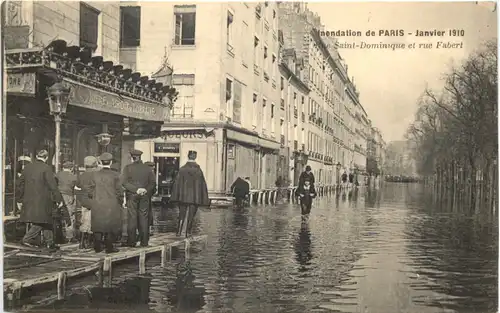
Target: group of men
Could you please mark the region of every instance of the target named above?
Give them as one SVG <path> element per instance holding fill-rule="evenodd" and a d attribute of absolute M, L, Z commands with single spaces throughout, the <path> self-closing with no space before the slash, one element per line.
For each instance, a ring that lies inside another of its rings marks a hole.
<path fill-rule="evenodd" d="M 70 162 L 64 162 L 62 172 L 54 174 L 52 167 L 47 164 L 49 153 L 45 150 L 41 150 L 37 153 L 35 162 L 24 165 L 17 184 L 17 200 L 21 209 L 20 221 L 31 225 L 21 242 L 25 246 L 34 246 L 39 235 L 43 233 L 44 240 L 50 250 L 57 250 L 54 240 L 54 219 L 62 216 L 66 223 L 66 236 L 69 241 L 76 241 L 75 234 L 77 198 L 81 209 L 80 230 L 80 248 L 90 248 L 91 242 L 95 251 L 110 253 L 117 252 L 114 243 L 121 240 L 122 246 L 136 247 L 138 242 L 142 248 L 148 246 L 152 222 L 152 210 L 151 200 L 156 188 L 156 181 L 154 173 L 154 163 L 150 162 L 143 163 L 141 159 L 142 151 L 133 149 L 130 153 L 132 163 L 125 166 L 121 174 L 119 169 L 113 162 L 113 155 L 106 152 L 97 157 L 87 156 L 84 160 L 85 171 L 77 176 L 72 171 L 74 165 Z M 180 170 L 173 186 L 170 201 L 179 205 L 179 217 L 177 233 L 180 236 L 184 223 L 184 217 L 188 216 L 186 231 L 186 237 L 191 234 L 194 217 L 199 206 L 210 206 L 206 181 L 200 167 L 195 161 L 197 155 L 196 151 L 189 151 L 187 163 Z"/>

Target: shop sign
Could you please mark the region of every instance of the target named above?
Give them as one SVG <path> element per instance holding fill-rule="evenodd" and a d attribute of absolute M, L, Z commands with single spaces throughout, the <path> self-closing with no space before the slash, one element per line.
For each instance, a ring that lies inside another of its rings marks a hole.
<path fill-rule="evenodd" d="M 164 133 L 163 137 L 166 139 L 203 139 L 208 138 L 214 136 L 214 132 L 208 132 L 204 130 L 186 130 L 178 131 L 172 130 L 174 131 L 169 131 L 165 133 Z"/>
<path fill-rule="evenodd" d="M 179 153 L 180 151 L 180 146 L 179 144 L 171 143 L 154 143 L 154 152 L 159 153 Z"/>
<path fill-rule="evenodd" d="M 36 73 L 8 73 L 7 76 L 7 87 L 6 89 L 8 93 L 21 94 L 26 95 L 30 95 L 34 96 L 36 93 Z"/>
<path fill-rule="evenodd" d="M 65 84 L 71 88 L 69 104 L 99 111 L 143 120 L 156 121 L 165 121 L 167 118 L 169 109 L 158 104 L 150 103 L 125 97 L 102 90 L 87 86 L 84 86 L 65 79 Z"/>

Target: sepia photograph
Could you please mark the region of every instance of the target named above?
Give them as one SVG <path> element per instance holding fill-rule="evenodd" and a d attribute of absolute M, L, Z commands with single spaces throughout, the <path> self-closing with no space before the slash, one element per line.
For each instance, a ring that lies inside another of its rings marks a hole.
<path fill-rule="evenodd" d="M 498 313 L 498 178 L 498 3 L 491 1 L 432 2 L 272 1 L 253 2 L 179 1 L 5 1 L 1 3 L 2 128 L 3 294 L 3 312 L 99 312 L 254 313 Z"/>

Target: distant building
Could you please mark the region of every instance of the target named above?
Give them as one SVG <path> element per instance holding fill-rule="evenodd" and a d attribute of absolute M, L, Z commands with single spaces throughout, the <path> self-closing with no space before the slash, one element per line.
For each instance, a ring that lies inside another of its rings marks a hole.
<path fill-rule="evenodd" d="M 206 176 L 209 189 L 214 192 L 225 192 L 238 176 L 249 176 L 255 188 L 273 187 L 280 172 L 280 135 L 282 112 L 280 108 L 280 74 L 279 69 L 278 10 L 276 2 L 246 2 L 179 4 L 167 2 L 121 2 L 121 35 L 120 60 L 143 74 L 156 74 L 168 63 L 172 69 L 172 83 L 179 93 L 168 122 L 163 129 L 164 136 L 153 141 L 140 141 L 135 143 L 136 147 L 146 151 L 144 157 L 163 164 L 167 167 L 185 163 L 188 150 L 198 150 L 198 161 Z"/>

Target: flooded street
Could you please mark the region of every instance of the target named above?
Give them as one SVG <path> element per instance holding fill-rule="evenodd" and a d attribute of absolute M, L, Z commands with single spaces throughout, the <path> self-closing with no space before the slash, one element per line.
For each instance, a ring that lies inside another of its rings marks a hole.
<path fill-rule="evenodd" d="M 72 291 L 65 300 L 44 305 L 36 308 L 122 309 L 131 310 L 186 313 L 191 312 L 347 312 L 376 313 L 399 312 L 425 313 L 438 312 L 497 312 L 497 275 L 498 233 L 497 218 L 477 218 L 432 205 L 423 195 L 419 184 L 388 184 L 382 189 L 320 198 L 315 201 L 309 221 L 302 223 L 299 206 L 286 204 L 275 207 L 250 207 L 237 212 L 230 209 L 214 209 L 210 212 L 200 211 L 196 225 L 197 233 L 208 234 L 208 246 L 193 253 L 187 262 L 182 253 L 163 269 L 159 260 L 148 262 L 147 275 L 137 276 L 137 264 L 119 266 L 114 272 L 115 286 L 107 289 L 92 287 L 96 280 L 88 278 L 70 286 Z M 52 293 L 32 290 L 37 296 L 25 300 L 25 304 L 33 304 Z M 158 218 L 171 220 L 172 213 L 156 212 Z M 172 230 L 174 221 L 162 223 L 161 230 Z"/>

